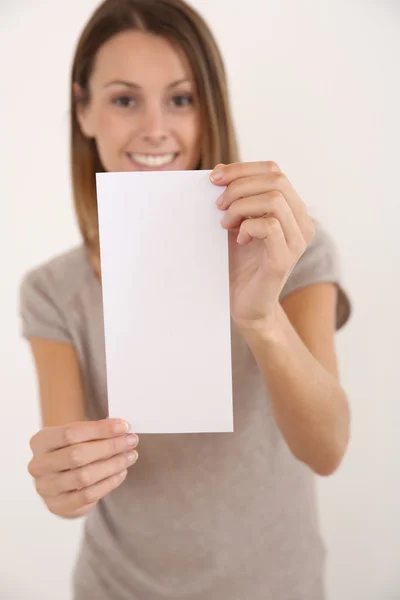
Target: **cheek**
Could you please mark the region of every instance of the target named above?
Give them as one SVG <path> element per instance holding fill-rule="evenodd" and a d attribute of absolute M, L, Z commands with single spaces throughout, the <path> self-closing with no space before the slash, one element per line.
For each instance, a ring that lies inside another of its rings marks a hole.
<path fill-rule="evenodd" d="M 114 171 L 119 170 L 120 151 L 126 144 L 127 137 L 129 133 L 127 126 L 126 119 L 121 118 L 121 116 L 110 110 L 104 109 L 98 111 L 96 118 L 96 144 L 100 159 L 106 171 Z"/>
<path fill-rule="evenodd" d="M 185 123 L 182 129 L 182 133 L 187 147 L 192 153 L 196 153 L 199 151 L 200 143 L 200 117 L 196 114 L 190 116 Z"/>
<path fill-rule="evenodd" d="M 120 113 L 109 106 L 105 105 L 99 105 L 96 114 L 96 139 L 98 147 L 102 149 L 102 152 L 107 154 L 116 150 L 125 143 L 130 134 L 129 122 L 127 120 L 126 115 Z"/>

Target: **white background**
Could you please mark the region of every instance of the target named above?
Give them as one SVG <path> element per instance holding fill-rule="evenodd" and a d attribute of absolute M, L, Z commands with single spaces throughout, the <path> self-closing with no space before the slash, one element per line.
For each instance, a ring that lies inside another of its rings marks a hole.
<path fill-rule="evenodd" d="M 399 113 L 400 5 L 394 0 L 302 0 L 249 0 L 236 4 L 227 0 L 196 0 L 193 4 L 203 12 L 217 35 L 228 66 L 234 109 L 244 160 L 269 159 L 277 161 L 316 215 L 326 223 L 339 243 L 346 283 L 355 309 L 351 323 L 336 337 L 343 382 L 352 402 L 353 434 L 348 456 L 337 475 L 319 482 L 322 524 L 330 554 L 327 582 L 330 600 L 391 600 L 400 599 L 400 521 L 399 350 L 399 271 L 400 247 L 397 234 L 399 219 Z M 1 74 L 0 138 L 1 166 L 0 191 L 1 385 L 0 597 L 5 600 L 69 600 L 69 575 L 79 539 L 82 522 L 65 522 L 47 514 L 34 491 L 25 467 L 30 457 L 28 439 L 39 425 L 35 372 L 25 343 L 19 338 L 17 309 L 18 287 L 21 276 L 29 268 L 79 241 L 71 203 L 68 148 L 68 85 L 73 46 L 86 19 L 96 4 L 93 0 L 55 1 L 0 0 L 1 26 L 0 36 Z"/>

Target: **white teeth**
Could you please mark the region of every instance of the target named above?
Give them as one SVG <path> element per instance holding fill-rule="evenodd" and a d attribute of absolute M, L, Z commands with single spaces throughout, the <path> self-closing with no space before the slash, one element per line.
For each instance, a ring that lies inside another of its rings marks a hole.
<path fill-rule="evenodd" d="M 165 154 L 161 155 L 148 155 L 132 153 L 129 153 L 130 158 L 136 162 L 145 166 L 154 167 L 160 167 L 165 165 L 171 162 L 175 157 L 174 153 Z"/>

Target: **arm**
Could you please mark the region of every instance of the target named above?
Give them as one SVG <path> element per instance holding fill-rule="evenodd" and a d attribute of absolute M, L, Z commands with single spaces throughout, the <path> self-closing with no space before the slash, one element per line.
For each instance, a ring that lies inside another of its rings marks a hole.
<path fill-rule="evenodd" d="M 58 426 L 85 420 L 85 410 L 83 389 L 78 359 L 75 350 L 72 345 L 56 341 L 37 338 L 31 338 L 30 345 L 35 364 L 39 388 L 42 422 L 44 427 Z"/>
<path fill-rule="evenodd" d="M 30 443 L 33 455 L 28 467 L 29 472 L 35 481 L 37 491 L 51 512 L 65 518 L 81 517 L 87 514 L 96 504 L 103 497 L 121 484 L 127 475 L 127 469 L 137 461 L 138 454 L 134 449 L 139 441 L 135 434 L 127 435 L 128 427 L 126 422 L 116 419 L 107 419 L 92 422 L 85 420 L 84 396 L 78 359 L 72 344 L 34 337 L 29 339 L 35 362 L 39 385 L 43 428 L 32 437 Z"/>
<path fill-rule="evenodd" d="M 277 423 L 290 449 L 297 458 L 307 464 L 319 475 L 329 475 L 337 469 L 345 452 L 349 439 L 350 419 L 349 408 L 346 396 L 339 382 L 334 343 L 337 288 L 332 284 L 317 284 L 298 290 L 291 294 L 278 305 L 274 315 L 261 329 L 241 330 L 253 353 L 265 381 Z"/>

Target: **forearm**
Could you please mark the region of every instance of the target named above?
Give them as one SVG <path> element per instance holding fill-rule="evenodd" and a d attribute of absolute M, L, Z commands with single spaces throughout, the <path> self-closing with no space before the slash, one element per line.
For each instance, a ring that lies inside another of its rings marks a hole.
<path fill-rule="evenodd" d="M 350 417 L 347 398 L 337 378 L 326 370 L 312 355 L 292 326 L 283 309 L 279 306 L 273 319 L 262 327 L 241 330 L 257 362 L 264 379 L 276 421 L 290 449 L 297 458 L 307 464 L 318 474 L 329 475 L 338 467 L 346 449 L 349 437 Z"/>

